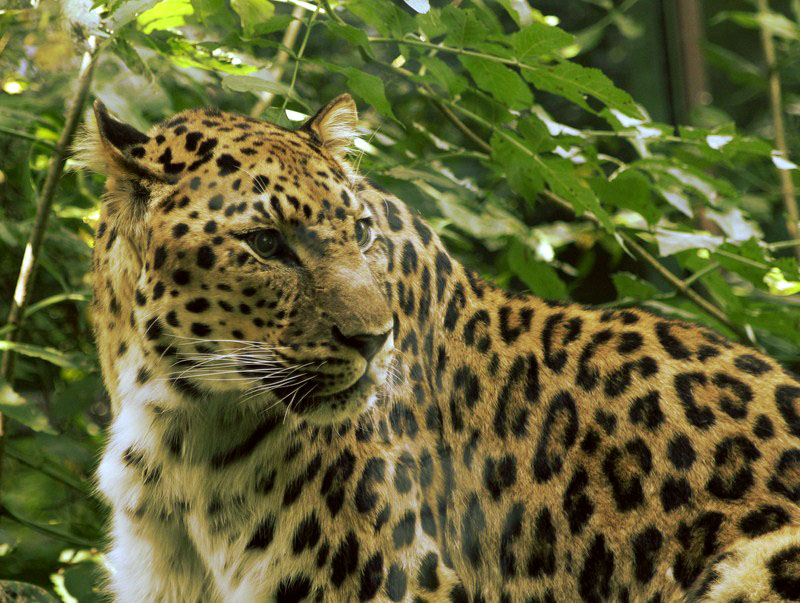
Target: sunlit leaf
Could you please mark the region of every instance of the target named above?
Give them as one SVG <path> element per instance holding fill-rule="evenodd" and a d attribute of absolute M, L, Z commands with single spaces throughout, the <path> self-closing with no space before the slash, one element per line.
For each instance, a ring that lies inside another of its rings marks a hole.
<path fill-rule="evenodd" d="M 764 282 L 768 287 L 770 292 L 774 295 L 780 295 L 785 296 L 800 293 L 800 281 L 789 281 L 779 268 L 773 266 L 763 278 Z"/>
<path fill-rule="evenodd" d="M 231 74 L 223 77 L 221 81 L 222 86 L 228 89 L 239 92 L 252 92 L 254 93 L 267 92 L 280 96 L 285 96 L 304 106 L 308 111 L 311 108 L 302 100 L 297 95 L 288 85 L 273 80 L 267 79 L 267 77 L 255 75 L 235 75 Z"/>
<path fill-rule="evenodd" d="M 705 249 L 714 250 L 724 243 L 724 239 L 722 237 L 699 232 L 687 232 L 670 230 L 663 228 L 656 229 L 656 238 L 658 245 L 660 256 L 667 256 L 690 249 Z"/>
<path fill-rule="evenodd" d="M 708 208 L 705 212 L 706 216 L 715 222 L 723 231 L 729 240 L 736 242 L 746 241 L 759 235 L 753 224 L 746 219 L 741 209 L 737 208 L 731 208 L 725 212 L 718 211 Z"/>
<path fill-rule="evenodd" d="M 10 384 L 4 380 L 0 378 L 0 412 L 27 426 L 36 431 L 41 431 L 52 434 L 57 433 L 51 427 L 47 418 L 41 411 L 34 402 L 25 398 L 13 390 Z"/>
<path fill-rule="evenodd" d="M 405 3 L 407 5 L 415 11 L 419 13 L 427 13 L 430 9 L 429 0 L 403 0 Z"/>
<path fill-rule="evenodd" d="M 160 0 L 129 0 L 119 4 L 118 8 L 114 10 L 109 20 L 109 25 L 115 30 L 120 28 L 134 19 L 139 15 L 147 11 L 160 2 Z"/>
<path fill-rule="evenodd" d="M 269 20 L 274 15 L 274 5 L 268 0 L 231 0 L 231 6 L 240 18 L 241 26 L 245 36 L 252 36 L 256 26 Z"/>
<path fill-rule="evenodd" d="M 185 24 L 184 16 L 194 14 L 194 8 L 189 0 L 163 0 L 137 17 L 137 21 L 141 28 L 144 34 L 148 34 L 155 30 L 162 30 L 174 27 L 179 27 Z"/>

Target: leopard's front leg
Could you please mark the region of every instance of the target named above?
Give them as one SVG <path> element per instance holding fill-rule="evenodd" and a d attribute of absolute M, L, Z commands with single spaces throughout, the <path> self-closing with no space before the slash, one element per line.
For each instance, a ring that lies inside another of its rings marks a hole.
<path fill-rule="evenodd" d="M 213 582 L 190 537 L 185 522 L 185 516 L 190 506 L 185 489 L 176 480 L 165 456 L 155 444 L 156 431 L 148 424 L 149 429 L 130 429 L 143 415 L 130 408 L 123 411 L 117 419 L 98 471 L 99 487 L 112 506 L 112 541 L 108 556 L 110 566 L 109 585 L 116 602 L 194 603 L 219 601 Z M 147 438 L 130 436 L 146 432 Z"/>
<path fill-rule="evenodd" d="M 123 510 L 115 510 L 112 529 L 113 543 L 108 555 L 111 571 L 109 578 L 111 590 L 117 602 L 205 603 L 219 600 L 211 585 L 204 568 L 181 522 L 168 518 L 163 520 L 143 515 L 130 514 Z"/>

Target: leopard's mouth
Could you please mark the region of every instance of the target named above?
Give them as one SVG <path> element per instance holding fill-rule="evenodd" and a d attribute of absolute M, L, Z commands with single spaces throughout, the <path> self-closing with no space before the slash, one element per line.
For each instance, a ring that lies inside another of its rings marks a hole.
<path fill-rule="evenodd" d="M 337 413 L 349 407 L 357 405 L 360 401 L 365 400 L 370 392 L 377 384 L 370 370 L 365 370 L 364 374 L 354 383 L 348 387 L 335 393 L 319 395 L 314 395 L 313 392 L 297 403 L 291 405 L 291 410 L 301 415 L 307 414 L 321 408 Z"/>

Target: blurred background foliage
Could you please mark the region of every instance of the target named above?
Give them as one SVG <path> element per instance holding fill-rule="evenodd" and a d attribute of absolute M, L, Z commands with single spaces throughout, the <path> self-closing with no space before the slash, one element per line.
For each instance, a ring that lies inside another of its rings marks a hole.
<path fill-rule="evenodd" d="M 607 307 L 641 304 L 656 312 L 699 322 L 775 356 L 791 369 L 800 371 L 800 256 L 795 203 L 800 113 L 800 0 L 522 0 L 323 0 L 319 2 L 264 0 L 7 0 L 0 10 L 0 314 L 7 315 L 48 165 L 76 90 L 78 70 L 88 51 L 96 63 L 90 97 L 100 98 L 121 118 L 142 129 L 182 109 L 210 105 L 292 125 L 338 94 L 349 90 L 359 100 L 362 122 L 354 160 L 369 178 L 398 195 L 428 218 L 456 256 L 502 287 Z M 11 326 L 0 327 L 0 349 L 17 351 L 14 377 L 0 382 L 0 410 L 7 415 L 0 507 L 0 593 L 26 592 L 31 600 L 100 601 L 99 572 L 107 511 L 93 491 L 92 478 L 109 412 L 92 344 L 89 265 L 102 181 L 95 175 L 70 171 L 59 181 L 22 332 L 13 338 Z"/>

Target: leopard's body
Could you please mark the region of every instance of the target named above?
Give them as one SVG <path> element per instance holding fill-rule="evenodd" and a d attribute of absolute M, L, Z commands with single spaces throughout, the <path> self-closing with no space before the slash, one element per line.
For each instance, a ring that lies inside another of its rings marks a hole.
<path fill-rule="evenodd" d="M 84 162 L 110 175 L 95 248 L 96 328 L 102 366 L 116 415 L 99 473 L 101 489 L 114 507 L 111 588 L 119 601 L 431 601 L 508 602 L 593 601 L 800 601 L 800 383 L 770 359 L 707 330 L 635 310 L 602 311 L 508 294 L 485 283 L 450 257 L 433 231 L 401 202 L 358 178 L 343 160 L 356 118 L 352 100 L 341 96 L 296 133 L 238 115 L 199 110 L 184 112 L 144 135 L 96 110 L 99 126 L 83 145 Z M 261 255 L 251 234 L 265 231 L 280 240 L 277 252 Z M 374 240 L 356 240 L 357 219 L 374 230 Z"/>

